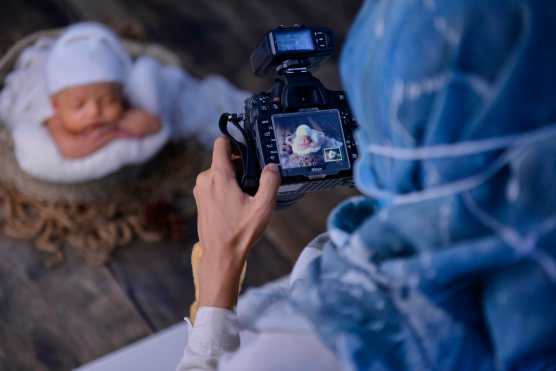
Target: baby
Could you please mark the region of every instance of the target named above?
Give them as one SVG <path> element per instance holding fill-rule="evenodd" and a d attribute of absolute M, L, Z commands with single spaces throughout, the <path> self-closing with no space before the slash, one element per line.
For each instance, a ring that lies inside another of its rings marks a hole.
<path fill-rule="evenodd" d="M 106 28 L 98 24 L 86 23 L 70 27 L 55 43 L 47 59 L 45 69 L 47 86 L 54 113 L 45 123 L 48 130 L 63 157 L 71 159 L 83 158 L 95 152 L 114 140 L 125 138 L 141 138 L 158 132 L 161 127 L 160 119 L 145 110 L 129 107 L 124 97 L 123 87 L 130 70 L 131 62 L 130 58 L 116 36 Z"/>
<path fill-rule="evenodd" d="M 305 155 L 309 154 L 314 153 L 320 150 L 324 140 L 326 139 L 324 133 L 310 128 L 308 125 L 302 124 L 297 127 L 295 133 L 287 138 L 286 139 L 287 144 L 291 145 L 293 153 L 300 155 Z"/>

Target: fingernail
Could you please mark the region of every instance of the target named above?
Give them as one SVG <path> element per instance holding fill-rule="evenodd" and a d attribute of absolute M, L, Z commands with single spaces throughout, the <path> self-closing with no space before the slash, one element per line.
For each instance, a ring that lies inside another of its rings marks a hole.
<path fill-rule="evenodd" d="M 270 171 L 278 173 L 279 172 L 278 165 L 275 163 L 270 163 L 266 165 L 266 168 Z"/>

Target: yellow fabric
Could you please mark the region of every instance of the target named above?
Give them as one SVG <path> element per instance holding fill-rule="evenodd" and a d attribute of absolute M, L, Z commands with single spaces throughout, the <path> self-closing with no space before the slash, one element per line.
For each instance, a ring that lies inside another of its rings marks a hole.
<path fill-rule="evenodd" d="M 199 241 L 194 244 L 192 251 L 191 260 L 193 276 L 195 291 L 195 300 L 190 308 L 190 314 L 189 318 L 193 324 L 199 307 L 199 268 L 202 257 L 202 247 Z M 242 270 L 239 286 L 238 293 L 240 292 L 245 277 L 246 267 L 247 264 L 245 263 Z M 236 300 L 237 303 L 237 297 Z"/>

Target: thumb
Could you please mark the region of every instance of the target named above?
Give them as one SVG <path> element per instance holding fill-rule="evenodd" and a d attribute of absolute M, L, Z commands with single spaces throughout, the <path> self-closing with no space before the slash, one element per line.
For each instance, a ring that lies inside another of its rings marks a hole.
<path fill-rule="evenodd" d="M 278 165 L 274 163 L 270 163 L 265 166 L 262 172 L 259 184 L 259 188 L 257 192 L 254 197 L 254 202 L 260 206 L 265 206 L 273 207 L 281 181 Z"/>

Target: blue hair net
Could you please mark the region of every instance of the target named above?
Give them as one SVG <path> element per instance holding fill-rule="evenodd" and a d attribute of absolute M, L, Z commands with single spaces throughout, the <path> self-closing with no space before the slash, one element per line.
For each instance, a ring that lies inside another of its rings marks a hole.
<path fill-rule="evenodd" d="M 350 102 L 360 126 L 356 136 L 360 155 L 355 172 L 356 184 L 365 196 L 353 198 L 338 207 L 329 218 L 330 243 L 291 292 L 292 303 L 309 317 L 321 337 L 350 370 L 439 370 L 544 369 L 556 365 L 556 185 L 556 2 L 537 0 L 367 0 L 353 25 L 342 55 L 341 73 Z"/>

